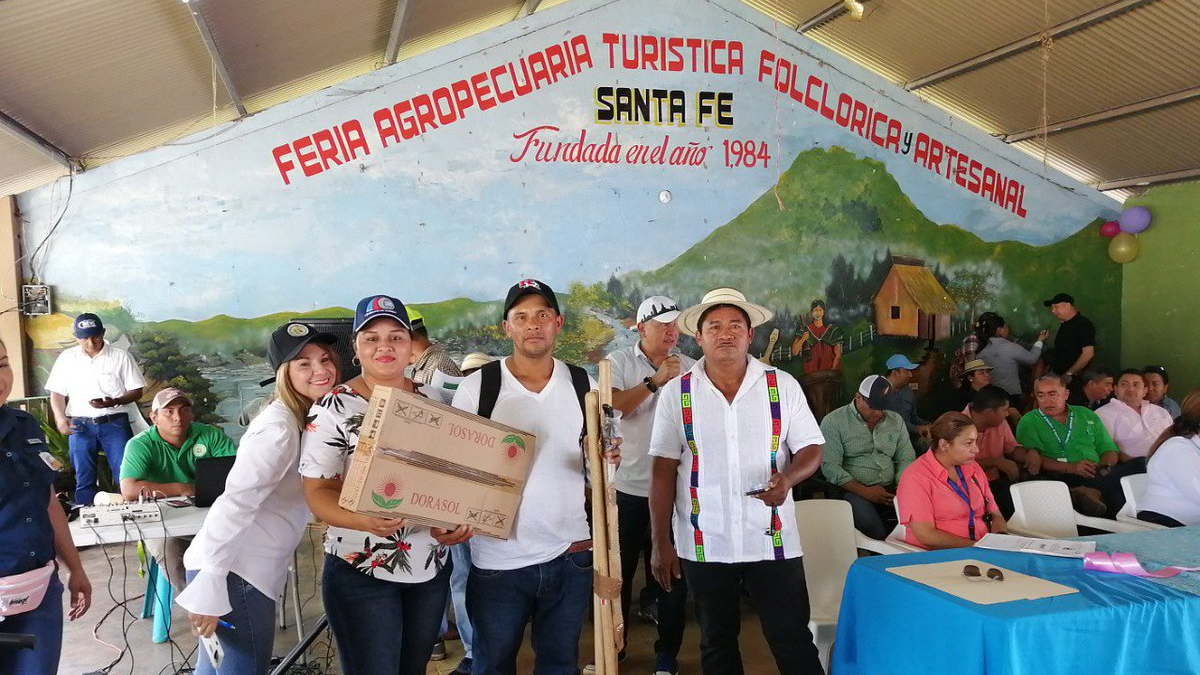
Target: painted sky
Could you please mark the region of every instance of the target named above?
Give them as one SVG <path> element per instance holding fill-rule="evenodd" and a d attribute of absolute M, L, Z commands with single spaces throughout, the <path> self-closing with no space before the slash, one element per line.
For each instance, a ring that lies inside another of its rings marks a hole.
<path fill-rule="evenodd" d="M 1058 241 L 1100 216 L 1114 216 L 1116 203 L 986 136 L 782 26 L 731 0 L 621 0 L 611 4 L 580 0 L 285 104 L 237 123 L 77 175 L 70 205 L 37 272 L 44 282 L 71 296 L 122 301 L 135 315 L 147 320 L 204 318 L 220 313 L 246 317 L 352 304 L 363 295 L 383 291 L 415 303 L 461 296 L 495 300 L 517 279 L 534 275 L 564 290 L 568 281 L 604 281 L 611 273 L 659 267 L 737 215 L 771 186 L 800 151 L 837 145 L 862 156 L 882 160 L 914 204 L 935 222 L 956 224 L 988 240 L 1013 239 L 1035 244 Z M 882 150 L 756 81 L 757 55 L 767 48 L 905 122 L 906 129 L 933 133 L 1027 184 L 1028 219 L 1020 219 L 889 151 Z M 488 111 L 471 110 L 457 123 L 383 150 L 370 125 L 372 111 L 575 35 L 587 34 L 595 68 Z M 512 163 L 508 157 L 522 146 L 512 135 L 542 124 L 558 125 L 566 138 L 586 128 L 591 141 L 614 131 L 621 144 L 694 141 L 715 147 L 704 168 Z M 633 86 L 734 92 L 733 129 L 594 124 L 594 88 L 603 85 Z M 737 39 L 745 44 L 746 71 L 743 76 L 610 70 L 601 32 Z M 361 161 L 283 186 L 271 156 L 272 147 L 353 117 L 364 122 L 373 153 Z M 63 207 L 66 183 L 21 195 L 27 246 L 41 241 Z M 725 169 L 719 155 L 724 139 L 766 140 L 774 157 L 769 168 Z M 669 204 L 658 199 L 664 189 L 673 193 Z"/>

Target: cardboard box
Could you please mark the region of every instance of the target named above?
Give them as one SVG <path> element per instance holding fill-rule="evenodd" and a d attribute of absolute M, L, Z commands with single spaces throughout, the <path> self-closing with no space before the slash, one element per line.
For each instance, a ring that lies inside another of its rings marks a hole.
<path fill-rule="evenodd" d="M 364 418 L 357 446 L 345 479 L 339 502 L 342 507 L 359 513 L 387 517 L 403 517 L 419 524 L 453 529 L 462 524 L 473 525 L 476 533 L 507 540 L 512 529 L 535 448 L 535 436 L 411 393 L 387 387 L 376 387 Z"/>

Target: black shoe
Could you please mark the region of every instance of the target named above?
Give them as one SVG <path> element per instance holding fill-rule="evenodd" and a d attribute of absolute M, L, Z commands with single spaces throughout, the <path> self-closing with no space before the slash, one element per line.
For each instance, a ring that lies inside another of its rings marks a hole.
<path fill-rule="evenodd" d="M 468 657 L 464 657 L 455 668 L 450 675 L 471 675 L 472 667 L 472 659 Z"/>
<path fill-rule="evenodd" d="M 441 661 L 447 659 L 447 654 L 444 640 L 439 640 L 435 644 L 429 660 L 432 661 Z"/>
<path fill-rule="evenodd" d="M 650 623 L 657 625 L 658 623 L 658 602 L 655 601 L 644 605 L 640 605 L 637 611 L 637 616 L 642 619 Z"/>

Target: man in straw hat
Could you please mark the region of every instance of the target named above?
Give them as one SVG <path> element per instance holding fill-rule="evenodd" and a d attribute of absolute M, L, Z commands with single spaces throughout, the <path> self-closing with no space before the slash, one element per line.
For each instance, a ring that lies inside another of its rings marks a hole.
<path fill-rule="evenodd" d="M 823 437 L 796 379 L 757 361 L 747 354 L 756 328 L 772 318 L 772 311 L 746 300 L 741 291 L 721 287 L 706 294 L 701 303 L 683 311 L 676 321 L 681 332 L 693 336 L 705 355 L 695 366 L 663 387 L 656 408 L 650 451 L 654 459 L 650 492 L 654 577 L 668 592 L 683 574 L 693 591 L 701 634 L 702 670 L 707 675 L 726 675 L 744 672 L 738 645 L 741 588 L 746 588 L 759 614 L 762 628 L 781 674 L 822 673 L 817 651 L 808 628 L 809 604 L 790 488 L 814 473 L 820 462 Z M 677 526 L 672 542 L 672 505 Z"/>

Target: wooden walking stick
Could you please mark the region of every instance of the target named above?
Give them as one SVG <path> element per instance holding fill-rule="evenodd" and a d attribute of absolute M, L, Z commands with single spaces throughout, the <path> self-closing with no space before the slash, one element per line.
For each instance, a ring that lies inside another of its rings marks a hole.
<path fill-rule="evenodd" d="M 601 448 L 601 421 L 599 398 L 596 392 L 589 392 L 585 399 L 586 424 L 587 430 L 586 442 L 591 486 L 594 583 L 594 622 L 596 627 L 595 662 L 597 675 L 617 675 L 617 655 L 612 608 L 613 586 L 616 590 L 615 596 L 619 598 L 620 583 L 613 584 L 610 574 L 608 515 L 604 461 Z"/>
<path fill-rule="evenodd" d="M 618 530 L 618 517 L 616 501 L 615 468 L 612 464 L 604 461 L 605 490 L 605 508 L 608 539 L 609 574 L 618 582 L 617 591 L 613 599 L 611 609 L 614 625 L 613 641 L 618 651 L 625 647 L 625 630 L 620 585 L 623 581 Z M 601 421 L 613 420 L 611 361 L 603 358 L 598 364 L 598 386 Z M 608 437 L 610 433 L 616 434 L 615 425 L 601 424 L 601 449 L 610 448 L 613 439 Z"/>

